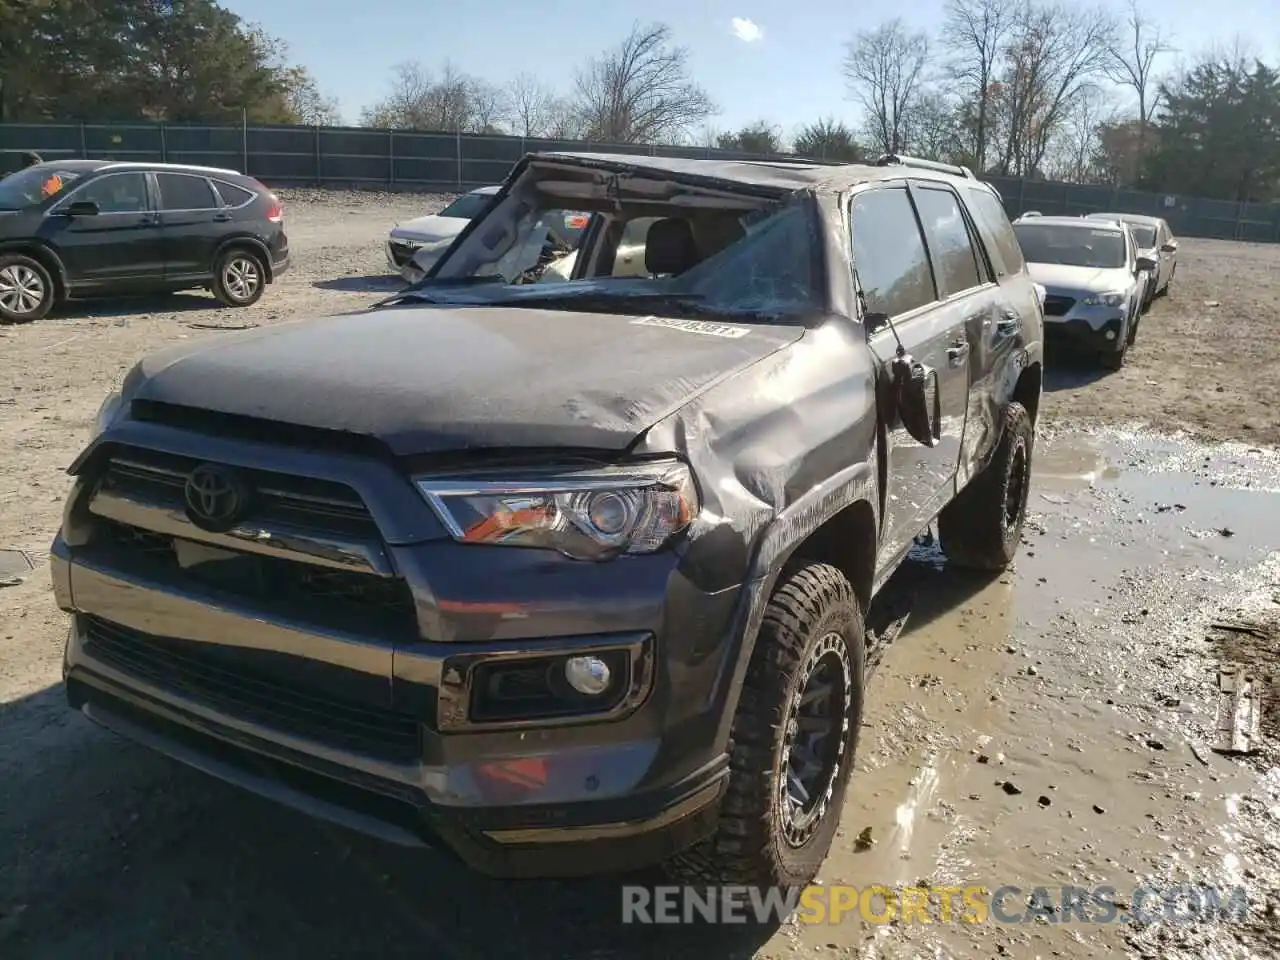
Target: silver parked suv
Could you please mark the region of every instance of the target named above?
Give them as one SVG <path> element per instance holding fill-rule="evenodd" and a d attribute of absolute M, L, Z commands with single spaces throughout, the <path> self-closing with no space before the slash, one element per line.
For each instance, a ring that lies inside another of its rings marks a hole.
<path fill-rule="evenodd" d="M 1147 290 L 1147 274 L 1157 267 L 1150 258 L 1139 255 L 1129 227 L 1117 222 L 1068 217 L 1038 217 L 1028 220 L 1020 218 L 1013 226 L 1032 278 L 1046 289 L 1044 309 L 1046 337 L 1066 339 L 1098 355 L 1104 366 L 1115 370 L 1123 366 L 1128 348 L 1134 343 Z"/>

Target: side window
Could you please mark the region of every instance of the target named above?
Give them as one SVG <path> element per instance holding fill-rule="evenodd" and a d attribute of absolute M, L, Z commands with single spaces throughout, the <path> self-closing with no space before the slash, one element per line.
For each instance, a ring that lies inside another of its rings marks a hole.
<path fill-rule="evenodd" d="M 230 207 L 237 207 L 247 203 L 253 199 L 254 194 L 249 191 L 236 186 L 219 181 L 213 181 L 215 189 L 224 204 Z"/>
<path fill-rule="evenodd" d="M 939 270 L 938 283 L 940 295 L 944 297 L 954 295 L 979 286 L 982 282 L 968 227 L 957 199 L 949 190 L 925 187 L 919 187 L 914 193 L 927 240 Z"/>
<path fill-rule="evenodd" d="M 123 173 L 104 176 L 88 183 L 69 197 L 69 202 L 91 201 L 97 202 L 101 214 L 122 213 L 139 213 L 148 211 L 147 183 L 144 173 Z"/>
<path fill-rule="evenodd" d="M 157 173 L 157 180 L 160 188 L 161 210 L 176 211 L 213 209 L 220 206 L 220 201 L 210 187 L 209 181 L 201 177 L 183 174 Z"/>
<path fill-rule="evenodd" d="M 1025 265 L 1020 246 L 1000 200 L 988 190 L 983 188 L 971 188 L 966 190 L 967 204 L 989 247 L 988 252 L 996 263 L 998 274 L 1001 269 L 1008 274 L 1021 273 Z"/>
<path fill-rule="evenodd" d="M 649 228 L 661 217 L 640 217 L 628 221 L 623 230 L 622 235 L 617 247 L 613 266 L 607 275 L 617 277 L 635 277 L 648 276 L 645 254 Z"/>
<path fill-rule="evenodd" d="M 852 201 L 851 222 L 854 265 L 868 311 L 897 316 L 934 301 L 936 296 L 931 268 L 914 209 L 905 188 L 884 188 L 858 194 Z"/>

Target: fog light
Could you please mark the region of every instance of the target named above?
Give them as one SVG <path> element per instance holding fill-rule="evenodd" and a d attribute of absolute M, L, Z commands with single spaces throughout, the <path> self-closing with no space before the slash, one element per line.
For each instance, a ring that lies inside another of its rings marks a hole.
<path fill-rule="evenodd" d="M 1105 334 L 1106 339 L 1111 340 L 1115 340 L 1117 336 L 1116 332 L 1112 330 L 1108 330 Z"/>
<path fill-rule="evenodd" d="M 578 656 L 569 658 L 565 663 L 564 670 L 566 680 L 576 692 L 589 696 L 597 696 L 608 690 L 611 679 L 611 672 L 605 661 L 595 656 Z"/>

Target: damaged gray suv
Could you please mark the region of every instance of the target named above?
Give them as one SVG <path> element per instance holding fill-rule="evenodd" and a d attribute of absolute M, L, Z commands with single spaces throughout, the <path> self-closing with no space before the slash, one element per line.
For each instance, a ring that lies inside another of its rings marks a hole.
<path fill-rule="evenodd" d="M 998 571 L 1013 560 L 1026 508 L 1042 373 L 1042 307 L 997 194 L 966 171 L 891 156 L 874 165 L 731 162 L 565 153 L 529 155 L 421 282 L 361 313 L 263 327 L 225 340 L 186 343 L 141 361 L 101 408 L 92 441 L 70 468 L 75 480 L 51 557 L 57 603 L 73 617 L 63 666 L 69 704 L 112 731 L 295 809 L 405 844 L 438 846 L 494 876 L 553 876 L 619 871 L 658 863 L 699 882 L 797 886 L 811 880 L 829 851 L 854 764 L 868 668 L 897 631 L 879 627 L 885 585 L 920 533 L 934 524 L 951 564 Z M 591 214 L 573 250 L 553 240 L 548 227 L 568 209 Z"/>

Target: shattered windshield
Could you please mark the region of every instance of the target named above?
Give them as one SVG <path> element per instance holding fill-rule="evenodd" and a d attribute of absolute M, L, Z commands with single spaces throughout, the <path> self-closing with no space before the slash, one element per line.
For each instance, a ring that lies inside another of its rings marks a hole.
<path fill-rule="evenodd" d="M 1086 227 L 1038 224 L 1033 221 L 1014 224 L 1014 228 L 1026 262 L 1107 269 L 1125 267 L 1127 259 L 1127 251 L 1123 234 L 1116 229 L 1094 229 Z"/>
<path fill-rule="evenodd" d="M 821 305 L 817 213 L 811 204 L 799 201 L 767 204 L 762 201 L 756 209 L 675 208 L 655 216 L 651 204 L 639 210 L 598 213 L 600 229 L 586 230 L 584 213 L 557 208 L 529 208 L 514 225 L 512 242 L 496 245 L 497 257 L 457 271 L 442 265 L 438 278 L 427 278 L 406 293 L 438 303 L 495 304 L 679 316 L 710 314 L 747 320 L 793 320 L 816 312 Z M 506 230 L 502 215 L 496 212 L 477 228 L 481 234 Z M 455 250 L 450 256 L 462 259 L 466 254 Z"/>
<path fill-rule="evenodd" d="M 490 194 L 484 194 L 473 192 L 460 196 L 439 212 L 438 216 L 470 220 L 483 211 L 487 205 L 494 197 Z"/>

